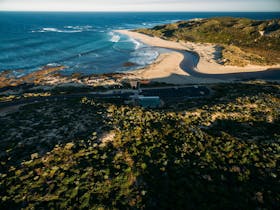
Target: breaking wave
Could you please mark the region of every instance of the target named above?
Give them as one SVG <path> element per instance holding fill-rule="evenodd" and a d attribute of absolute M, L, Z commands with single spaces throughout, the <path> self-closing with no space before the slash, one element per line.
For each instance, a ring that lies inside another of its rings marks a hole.
<path fill-rule="evenodd" d="M 128 60 L 141 66 L 144 66 L 153 63 L 154 60 L 159 56 L 159 52 L 156 50 L 152 48 L 146 47 L 148 48 L 142 48 L 132 53 L 131 54 L 132 58 Z"/>
<path fill-rule="evenodd" d="M 49 28 L 44 28 L 37 30 L 30 31 L 33 33 L 43 33 L 48 32 L 65 33 L 78 33 L 88 31 L 92 31 L 92 26 L 87 25 L 85 26 L 64 26 L 63 29 L 53 28 L 47 27 Z"/>
<path fill-rule="evenodd" d="M 132 38 L 128 41 L 131 41 L 134 45 L 135 47 L 134 48 L 135 50 L 139 49 L 142 45 L 142 43 Z"/>
<path fill-rule="evenodd" d="M 108 33 L 110 37 L 111 35 L 111 37 L 110 41 L 115 43 L 119 42 L 121 38 L 120 35 L 117 34 L 113 32 L 110 32 Z"/>

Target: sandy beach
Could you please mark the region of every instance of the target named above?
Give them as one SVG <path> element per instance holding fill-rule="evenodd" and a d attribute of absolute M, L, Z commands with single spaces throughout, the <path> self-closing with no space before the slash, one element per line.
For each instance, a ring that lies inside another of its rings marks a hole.
<path fill-rule="evenodd" d="M 105 87 L 114 86 L 120 86 L 123 81 L 139 79 L 170 84 L 206 84 L 231 82 L 243 80 L 260 79 L 278 81 L 280 80 L 280 65 L 274 66 L 249 66 L 243 67 L 220 65 L 217 60 L 217 46 L 212 44 L 203 44 L 188 42 L 178 42 L 170 41 L 126 30 L 118 30 L 117 32 L 131 37 L 145 44 L 156 47 L 170 50 L 159 55 L 157 59 L 151 64 L 141 69 L 119 73 L 105 74 L 95 74 L 84 76 L 77 74 L 66 76 L 61 75 L 59 71 L 64 69 L 64 66 L 44 66 L 39 70 L 18 78 L 12 75 L 10 71 L 4 71 L 0 73 L 0 88 L 11 87 L 27 84 L 32 84 L 38 86 L 81 86 L 101 86 Z"/>
<path fill-rule="evenodd" d="M 191 76 L 188 72 L 181 68 L 181 63 L 186 59 L 186 55 L 179 52 L 172 52 L 170 53 L 165 53 L 160 55 L 154 63 L 142 69 L 129 71 L 129 75 L 125 78 L 130 79 L 138 79 L 145 80 L 147 79 L 152 81 L 161 82 L 172 84 L 183 84 L 206 83 L 210 83 L 221 82 L 221 80 L 210 78 L 202 78 Z M 189 64 L 191 69 L 193 65 L 192 60 L 192 56 L 188 56 L 187 59 Z"/>
<path fill-rule="evenodd" d="M 270 66 L 261 66 L 249 65 L 245 67 L 227 66 L 217 63 L 215 56 L 217 52 L 218 54 L 216 45 L 210 44 L 200 44 L 189 42 L 175 42 L 161 39 L 161 38 L 149 36 L 144 34 L 139 33 L 126 30 L 119 30 L 115 32 L 127 35 L 148 45 L 156 47 L 168 48 L 175 51 L 173 52 L 161 55 L 154 63 L 141 70 L 133 71 L 134 75 L 129 77 L 136 77 L 134 78 L 148 79 L 161 82 L 180 84 L 187 83 L 207 83 L 232 81 L 238 79 L 242 79 L 259 77 L 265 74 L 267 69 L 280 69 L 280 65 Z M 273 72 L 273 74 L 277 73 L 277 77 L 280 72 Z"/>

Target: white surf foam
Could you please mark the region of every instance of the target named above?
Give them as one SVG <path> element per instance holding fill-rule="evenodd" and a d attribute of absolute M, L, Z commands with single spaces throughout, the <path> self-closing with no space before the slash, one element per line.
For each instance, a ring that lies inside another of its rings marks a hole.
<path fill-rule="evenodd" d="M 61 64 L 57 63 L 49 63 L 45 66 L 52 67 L 61 66 Z"/>
<path fill-rule="evenodd" d="M 108 33 L 111 37 L 110 41 L 115 43 L 119 42 L 121 38 L 120 35 L 117 34 L 113 32 L 110 32 Z"/>
<path fill-rule="evenodd" d="M 48 32 L 65 33 L 78 33 L 86 31 L 92 31 L 92 26 L 87 25 L 85 26 L 64 26 L 63 29 L 53 28 L 49 27 L 43 28 L 39 30 L 34 30 L 31 32 L 36 33 L 44 33 Z"/>
<path fill-rule="evenodd" d="M 132 38 L 130 38 L 130 41 L 133 42 L 133 43 L 135 47 L 134 48 L 135 50 L 139 49 L 142 45 L 143 44 L 138 41 Z"/>
<path fill-rule="evenodd" d="M 136 51 L 132 53 L 131 54 L 132 58 L 128 60 L 141 66 L 145 66 L 152 63 L 159 55 L 159 52 L 158 52 L 153 49 L 147 48 L 143 48 L 140 50 Z"/>
<path fill-rule="evenodd" d="M 113 36 L 110 41 L 112 42 L 116 42 L 115 43 L 119 41 L 120 40 L 120 36 L 118 35 L 113 35 Z"/>
<path fill-rule="evenodd" d="M 49 32 L 47 31 L 52 32 L 57 32 L 61 31 L 55 28 L 44 28 L 41 30 L 39 31 L 45 32 Z"/>
<path fill-rule="evenodd" d="M 68 29 L 72 29 L 82 31 L 88 31 L 92 30 L 93 27 L 89 25 L 84 25 L 86 26 L 64 26 L 64 28 Z"/>

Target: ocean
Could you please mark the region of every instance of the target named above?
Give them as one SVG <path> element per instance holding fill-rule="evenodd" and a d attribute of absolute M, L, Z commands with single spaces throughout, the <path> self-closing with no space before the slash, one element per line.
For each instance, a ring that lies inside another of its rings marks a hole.
<path fill-rule="evenodd" d="M 114 32 L 114 30 L 121 29 L 131 29 L 151 27 L 161 24 L 196 18 L 203 18 L 221 16 L 243 17 L 260 20 L 265 19 L 280 18 L 280 13 L 275 12 L 271 13 L 236 13 L 192 12 L 178 12 L 174 13 L 162 12 L 130 12 L 102 12 L 82 13 L 74 12 L 70 13 L 64 12 L 0 12 L 0 72 L 6 70 L 10 70 L 14 75 L 19 77 L 42 68 L 47 65 L 51 66 L 62 65 L 68 67 L 61 73 L 66 74 L 78 73 L 85 74 L 96 74 L 118 72 L 141 68 L 153 62 L 162 51 L 159 49 L 145 45 L 129 37 Z M 127 62 L 134 63 L 135 66 L 125 65 Z"/>

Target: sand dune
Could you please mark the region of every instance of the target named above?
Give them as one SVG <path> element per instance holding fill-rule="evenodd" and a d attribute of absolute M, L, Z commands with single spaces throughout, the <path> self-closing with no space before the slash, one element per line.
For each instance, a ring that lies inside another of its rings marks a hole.
<path fill-rule="evenodd" d="M 207 83 L 231 81 L 242 78 L 253 77 L 255 72 L 261 74 L 255 74 L 260 76 L 266 69 L 280 69 L 280 65 L 274 66 L 254 66 L 252 65 L 244 67 L 230 66 L 226 66 L 217 63 L 216 57 L 217 51 L 217 47 L 212 44 L 200 44 L 189 42 L 175 42 L 161 39 L 161 38 L 149 36 L 144 34 L 139 33 L 126 30 L 115 31 L 129 36 L 151 46 L 173 49 L 174 52 L 162 55 L 151 65 L 141 70 L 133 71 L 135 78 L 149 79 L 163 82 L 180 84 L 185 83 Z M 182 60 L 185 68 L 182 68 Z M 243 76 L 242 73 L 246 73 Z"/>

